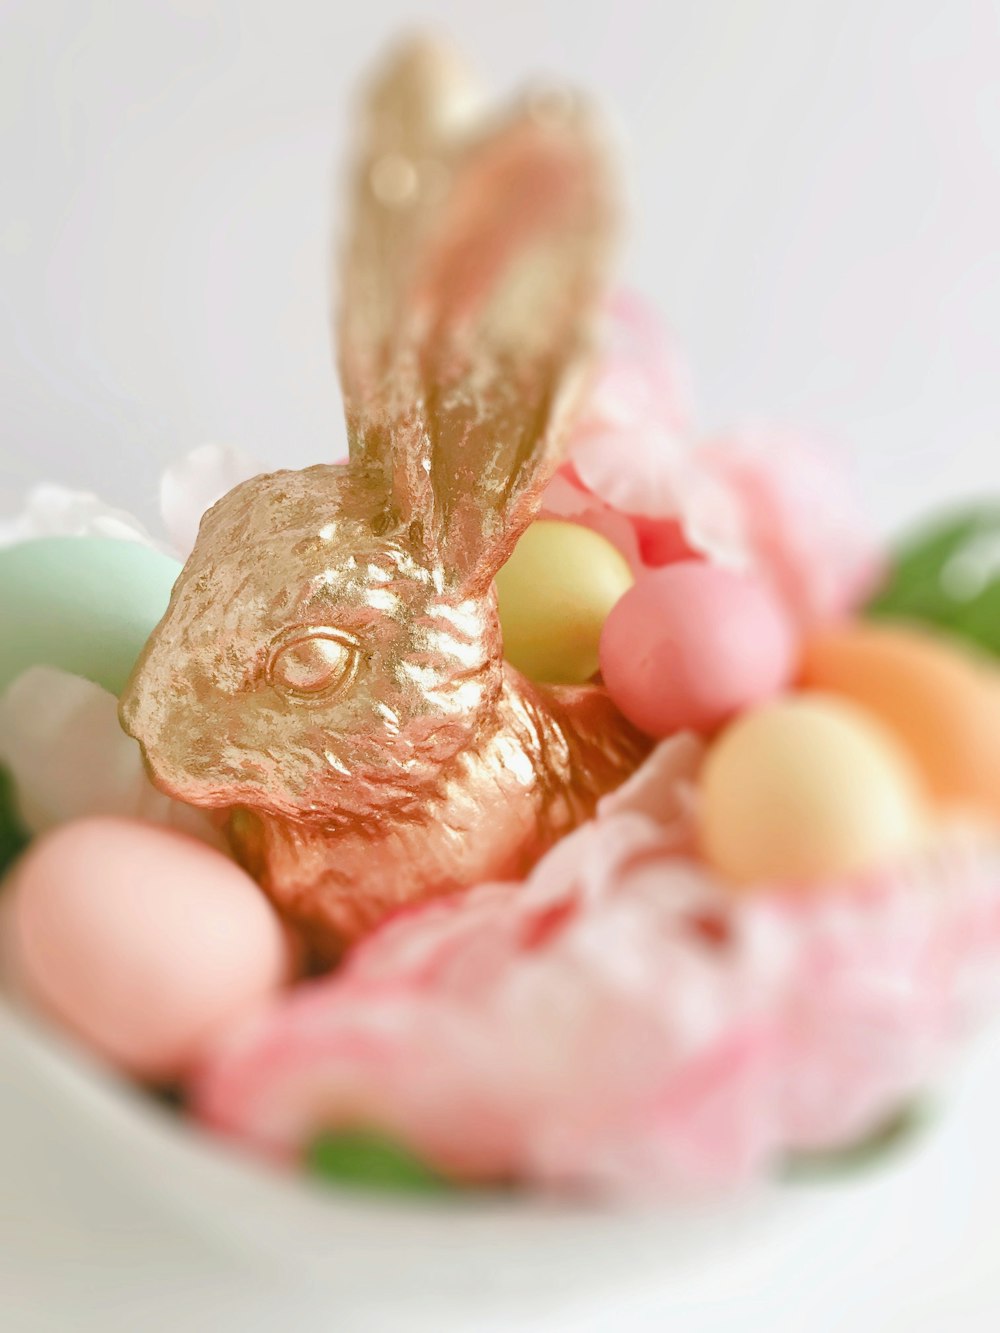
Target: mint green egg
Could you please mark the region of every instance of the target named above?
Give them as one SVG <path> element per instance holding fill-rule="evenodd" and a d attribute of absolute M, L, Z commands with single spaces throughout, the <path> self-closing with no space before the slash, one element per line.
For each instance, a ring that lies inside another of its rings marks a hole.
<path fill-rule="evenodd" d="M 166 610 L 172 587 L 181 569 L 178 560 L 132 541 L 83 536 L 40 538 L 0 549 L 0 691 L 30 666 L 47 665 L 80 675 L 119 695 L 146 640 Z"/>

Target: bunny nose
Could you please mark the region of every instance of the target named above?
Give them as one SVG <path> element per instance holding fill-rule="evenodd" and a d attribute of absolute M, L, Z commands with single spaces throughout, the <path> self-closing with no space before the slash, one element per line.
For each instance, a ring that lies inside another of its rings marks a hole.
<path fill-rule="evenodd" d="M 132 678 L 119 698 L 118 711 L 119 722 L 123 730 L 139 744 L 147 771 L 152 775 L 153 768 L 151 751 L 155 750 L 155 738 L 152 734 L 146 708 L 146 696 L 142 681 Z"/>
<path fill-rule="evenodd" d="M 148 762 L 149 758 L 148 749 L 156 749 L 157 739 L 163 730 L 163 719 L 158 717 L 154 702 L 154 692 L 148 673 L 136 669 L 119 697 L 118 710 L 119 721 L 123 730 L 139 743 Z"/>
<path fill-rule="evenodd" d="M 187 775 L 174 769 L 168 747 L 164 747 L 161 742 L 164 735 L 169 734 L 169 720 L 159 716 L 155 707 L 149 684 L 143 676 L 132 678 L 119 700 L 119 721 L 124 731 L 138 742 L 149 776 L 158 788 L 175 799 L 184 799 L 181 791 Z"/>
<path fill-rule="evenodd" d="M 127 684 L 119 699 L 118 712 L 119 721 L 124 731 L 135 739 L 140 741 L 139 728 L 141 712 L 140 695 L 134 676 Z"/>

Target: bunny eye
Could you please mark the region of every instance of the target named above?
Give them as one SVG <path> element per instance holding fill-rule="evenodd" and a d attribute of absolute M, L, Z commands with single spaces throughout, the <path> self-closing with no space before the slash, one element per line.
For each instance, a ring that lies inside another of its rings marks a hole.
<path fill-rule="evenodd" d="M 319 629 L 309 632 L 300 632 L 279 642 L 272 651 L 267 672 L 269 683 L 286 692 L 303 695 L 326 693 L 347 683 L 352 676 L 357 665 L 358 653 L 356 645 L 336 631 Z"/>

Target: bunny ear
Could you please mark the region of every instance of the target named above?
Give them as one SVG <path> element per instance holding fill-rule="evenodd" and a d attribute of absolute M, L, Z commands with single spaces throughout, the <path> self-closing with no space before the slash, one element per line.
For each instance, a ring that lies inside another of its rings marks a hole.
<path fill-rule="evenodd" d="M 396 509 L 411 508 L 420 450 L 419 382 L 413 360 L 403 351 L 404 308 L 414 283 L 418 258 L 443 205 L 459 146 L 476 111 L 477 99 L 471 78 L 453 50 L 424 40 L 414 40 L 398 49 L 372 83 L 361 111 L 361 141 L 352 184 L 352 210 L 340 256 L 339 366 L 353 464 L 383 472 Z M 393 465 L 398 471 L 398 486 L 393 486 Z"/>
<path fill-rule="evenodd" d="M 382 469 L 395 521 L 418 525 L 451 576 L 470 584 L 488 583 L 535 512 L 541 491 L 560 460 L 567 409 L 571 404 L 603 278 L 612 223 L 611 190 L 599 138 L 585 109 L 568 97 L 530 100 L 494 132 L 464 146 L 442 134 L 437 140 L 441 178 L 422 203 L 414 203 L 407 239 L 397 242 L 384 308 L 393 307 L 392 325 L 367 343 L 365 375 L 358 376 L 359 349 L 344 349 L 345 385 L 353 461 Z"/>

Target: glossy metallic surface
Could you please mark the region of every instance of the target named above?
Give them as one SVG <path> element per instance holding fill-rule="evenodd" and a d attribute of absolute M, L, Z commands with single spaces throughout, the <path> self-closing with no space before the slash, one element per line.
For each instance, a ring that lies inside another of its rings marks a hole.
<path fill-rule="evenodd" d="M 541 490 L 557 465 L 604 270 L 611 223 L 610 190 L 599 140 L 585 111 L 572 98 L 535 98 L 492 129 L 468 122 L 468 83 L 443 52 L 419 45 L 400 54 L 369 96 L 342 267 L 341 364 L 351 449 L 349 463 L 260 476 L 234 489 L 205 516 L 194 551 L 121 701 L 122 724 L 141 742 L 152 776 L 165 791 L 193 804 L 229 810 L 236 849 L 287 917 L 305 928 L 318 951 L 330 957 L 397 907 L 486 879 L 518 876 L 632 770 L 646 747 L 597 687 L 558 689 L 531 686 L 504 663 L 492 579 L 537 508 Z"/>

